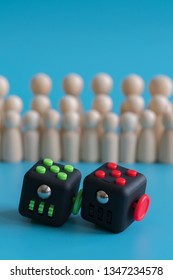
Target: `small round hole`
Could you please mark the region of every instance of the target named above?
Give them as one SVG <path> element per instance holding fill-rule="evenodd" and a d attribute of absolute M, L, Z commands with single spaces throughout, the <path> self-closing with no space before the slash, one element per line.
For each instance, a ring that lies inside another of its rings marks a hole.
<path fill-rule="evenodd" d="M 100 204 L 104 204 L 108 203 L 109 199 L 109 197 L 107 193 L 101 190 L 99 191 L 98 191 L 96 195 L 97 199 L 97 200 Z"/>

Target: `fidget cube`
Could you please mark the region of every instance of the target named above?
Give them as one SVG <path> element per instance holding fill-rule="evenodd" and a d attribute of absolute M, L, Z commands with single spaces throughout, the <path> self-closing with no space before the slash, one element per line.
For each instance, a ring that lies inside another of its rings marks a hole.
<path fill-rule="evenodd" d="M 44 159 L 39 161 L 25 174 L 23 184 L 19 206 L 19 210 L 20 214 L 24 216 L 41 222 L 47 224 L 54 226 L 59 226 L 63 224 L 68 218 L 71 213 L 73 206 L 74 200 L 77 194 L 81 178 L 81 174 L 79 170 L 75 169 L 72 165 L 64 165 L 55 163 L 50 159 Z"/>
<path fill-rule="evenodd" d="M 85 177 L 83 187 L 83 194 L 81 210 L 81 214 L 83 218 L 89 221 L 105 228 L 116 233 L 121 232 L 131 224 L 134 220 L 139 221 L 143 219 L 148 209 L 150 200 L 147 194 L 145 194 L 146 184 L 146 179 L 144 175 L 133 170 L 128 169 L 115 164 L 116 163 L 109 162 L 104 164 L 92 173 Z"/>

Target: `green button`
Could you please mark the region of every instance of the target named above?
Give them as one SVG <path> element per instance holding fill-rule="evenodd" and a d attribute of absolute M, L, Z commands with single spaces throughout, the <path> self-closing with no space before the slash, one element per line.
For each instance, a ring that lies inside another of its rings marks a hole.
<path fill-rule="evenodd" d="M 29 206 L 29 210 L 33 211 L 34 210 L 35 202 L 34 200 L 30 200 Z"/>
<path fill-rule="evenodd" d="M 53 173 L 58 173 L 60 170 L 59 166 L 53 165 L 50 167 L 50 171 Z"/>
<path fill-rule="evenodd" d="M 49 167 L 53 165 L 53 160 L 49 159 L 50 158 L 45 158 L 43 161 L 43 162 L 46 166 L 50 166 Z"/>
<path fill-rule="evenodd" d="M 72 165 L 65 165 L 64 168 L 65 171 L 69 172 L 73 172 L 74 168 Z"/>
<path fill-rule="evenodd" d="M 48 210 L 48 216 L 51 217 L 53 216 L 54 210 L 54 205 L 50 205 L 50 206 Z"/>
<path fill-rule="evenodd" d="M 60 172 L 57 174 L 57 178 L 61 180 L 64 180 L 64 182 L 67 178 L 67 174 L 63 172 Z"/>
<path fill-rule="evenodd" d="M 42 214 L 44 210 L 44 203 L 42 202 L 39 204 L 38 213 Z"/>
<path fill-rule="evenodd" d="M 36 168 L 36 172 L 40 174 L 45 174 L 46 172 L 46 168 L 42 166 L 37 166 Z"/>

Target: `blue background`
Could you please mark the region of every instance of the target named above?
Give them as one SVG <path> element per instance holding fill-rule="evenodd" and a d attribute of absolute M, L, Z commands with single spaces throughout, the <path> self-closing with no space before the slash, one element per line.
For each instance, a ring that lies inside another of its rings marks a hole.
<path fill-rule="evenodd" d="M 114 88 L 111 95 L 114 102 L 114 109 L 117 113 L 120 103 L 123 98 L 119 88 L 120 82 L 124 76 L 130 73 L 136 73 L 142 76 L 147 83 L 152 76 L 163 73 L 173 77 L 173 38 L 172 34 L 173 26 L 173 1 L 113 1 L 109 0 L 67 1 L 36 1 L 6 0 L 0 2 L 0 74 L 6 76 L 10 82 L 10 94 L 18 94 L 24 100 L 24 110 L 28 109 L 32 95 L 29 90 L 28 85 L 31 76 L 38 72 L 46 72 L 53 78 L 53 89 L 50 97 L 55 109 L 62 94 L 60 83 L 64 75 L 70 72 L 77 72 L 84 78 L 85 87 L 81 97 L 85 110 L 89 109 L 93 96 L 90 89 L 90 80 L 95 73 L 103 71 L 111 74 L 114 79 Z M 158 259 L 173 259 L 173 225 L 172 221 L 173 207 L 172 199 L 173 195 L 172 181 L 173 177 L 172 166 L 166 165 L 146 165 L 138 164 L 129 167 L 135 168 L 145 174 L 148 180 L 148 187 L 147 191 L 151 198 L 151 205 L 149 213 L 141 223 L 134 223 L 123 233 L 116 235 L 97 228 L 93 225 L 77 217 L 71 216 L 67 223 L 62 227 L 57 229 L 39 225 L 20 216 L 17 211 L 23 176 L 31 165 L 26 163 L 16 164 L 8 164 L 0 163 L 0 259 L 7 259 Z M 76 166 L 83 172 L 83 177 L 99 165 L 80 164 Z M 146 86 L 144 96 L 147 102 L 149 97 Z"/>

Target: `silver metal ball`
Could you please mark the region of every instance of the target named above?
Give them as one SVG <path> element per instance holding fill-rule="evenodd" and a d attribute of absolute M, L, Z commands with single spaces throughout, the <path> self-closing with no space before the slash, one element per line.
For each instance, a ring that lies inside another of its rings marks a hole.
<path fill-rule="evenodd" d="M 109 197 L 107 193 L 101 190 L 99 191 L 98 191 L 96 195 L 97 199 L 98 202 L 102 204 L 104 204 L 108 203 L 109 199 Z"/>
<path fill-rule="evenodd" d="M 38 196 L 42 199 L 48 199 L 50 197 L 51 193 L 51 188 L 49 186 L 45 185 L 40 185 L 37 190 L 37 192 Z"/>

